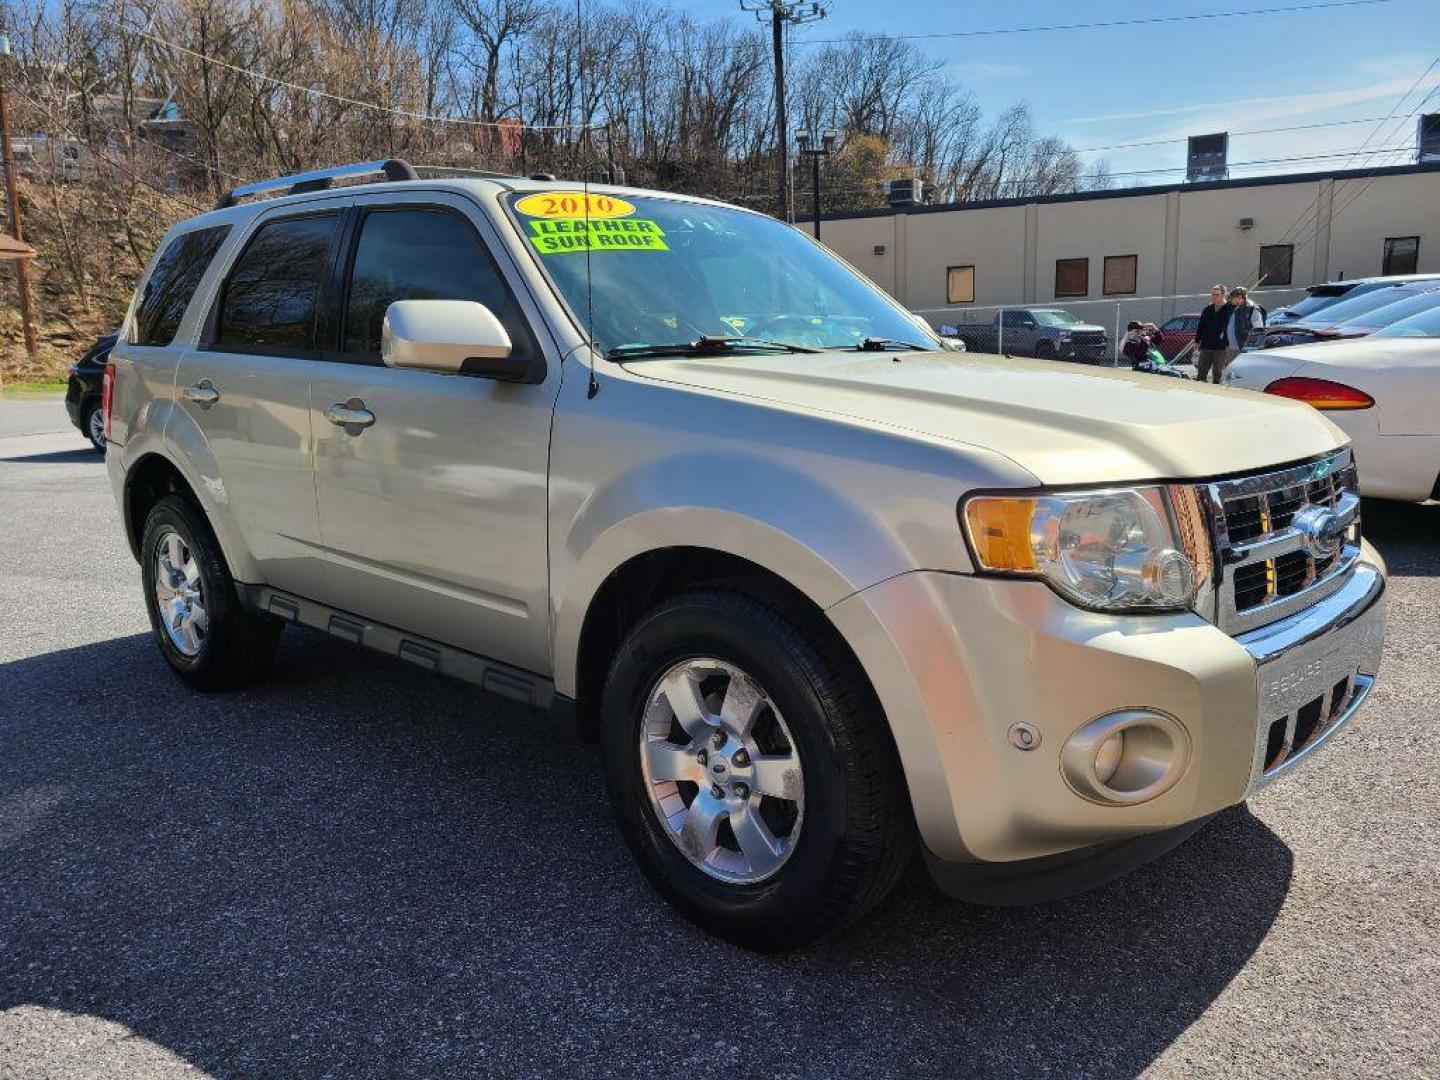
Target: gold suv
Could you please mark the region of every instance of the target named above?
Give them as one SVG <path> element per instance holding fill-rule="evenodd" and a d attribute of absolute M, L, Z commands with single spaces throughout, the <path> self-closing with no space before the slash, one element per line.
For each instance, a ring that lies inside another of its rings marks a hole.
<path fill-rule="evenodd" d="M 641 866 L 671 903 L 708 930 L 755 949 L 793 948 L 855 921 L 879 901 L 917 851 L 950 893 L 1003 904 L 1063 895 L 1124 873 L 1309 757 L 1357 711 L 1378 668 L 1384 625 L 1383 565 L 1360 537 L 1354 463 L 1342 433 L 1311 407 L 1274 397 L 1125 373 L 956 352 L 854 270 L 797 230 L 759 214 L 690 197 L 538 179 L 434 173 L 389 160 L 249 185 L 168 234 L 140 286 L 105 374 L 108 468 L 138 562 L 158 647 L 178 675 L 199 688 L 231 687 L 261 675 L 286 624 L 308 627 L 573 719 L 599 742 L 616 817 Z"/>

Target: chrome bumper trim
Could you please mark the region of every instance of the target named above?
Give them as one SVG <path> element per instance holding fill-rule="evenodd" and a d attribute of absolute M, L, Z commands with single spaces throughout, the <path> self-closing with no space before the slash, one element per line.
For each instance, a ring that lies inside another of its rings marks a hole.
<path fill-rule="evenodd" d="M 1289 754 L 1277 765 L 1269 771 L 1264 771 L 1252 787 L 1252 792 L 1266 786 L 1293 766 L 1309 758 L 1353 717 L 1367 698 L 1374 684 L 1374 676 L 1359 674 L 1354 677 L 1354 689 L 1342 711 L 1325 727 L 1316 734 L 1308 744 L 1299 751 Z"/>
<path fill-rule="evenodd" d="M 1380 662 L 1385 620 L 1385 578 L 1374 566 L 1361 562 L 1341 589 L 1307 610 L 1237 638 L 1256 662 L 1257 694 L 1256 739 L 1248 788 L 1252 793 L 1309 756 L 1353 717 L 1370 692 Z"/>
<path fill-rule="evenodd" d="M 1367 563 L 1356 561 L 1353 572 L 1340 588 L 1296 614 L 1237 637 L 1237 642 L 1247 649 L 1258 665 L 1272 663 L 1294 650 L 1341 629 L 1366 612 L 1384 592 L 1385 580 L 1378 570 Z"/>

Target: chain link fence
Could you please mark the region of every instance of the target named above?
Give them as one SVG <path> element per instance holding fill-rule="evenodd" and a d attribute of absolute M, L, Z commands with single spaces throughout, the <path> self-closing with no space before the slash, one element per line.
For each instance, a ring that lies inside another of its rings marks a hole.
<path fill-rule="evenodd" d="M 1069 300 L 1001 305 L 958 305 L 914 310 L 943 336 L 963 340 L 970 351 L 1085 362 L 1106 366 L 1129 365 L 1121 351 L 1129 323 L 1136 322 L 1156 327 L 1151 340 L 1169 363 L 1194 365 L 1193 341 L 1198 314 L 1209 301 L 1209 291 L 1202 293 Z M 1251 300 L 1272 314 L 1305 295 L 1304 288 L 1272 288 L 1251 292 Z"/>

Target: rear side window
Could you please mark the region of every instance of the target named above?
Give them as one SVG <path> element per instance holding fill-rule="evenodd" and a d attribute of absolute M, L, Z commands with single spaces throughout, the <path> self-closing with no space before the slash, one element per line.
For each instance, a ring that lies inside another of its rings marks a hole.
<path fill-rule="evenodd" d="M 412 299 L 472 300 L 484 304 L 505 326 L 517 354 L 528 350 L 530 337 L 514 297 L 479 238 L 459 216 L 441 210 L 409 209 L 372 211 L 364 216 L 352 267 L 343 323 L 343 351 L 349 356 L 379 362 L 383 321 L 390 302 Z"/>
<path fill-rule="evenodd" d="M 184 233 L 174 238 L 161 254 L 148 278 L 136 308 L 131 344 L 150 346 L 167 346 L 173 341 L 182 318 L 206 270 L 230 230 L 229 224 Z"/>
<path fill-rule="evenodd" d="M 332 245 L 339 221 L 339 214 L 322 214 L 270 222 L 259 229 L 237 261 L 224 287 L 214 345 L 245 350 L 309 351 L 315 348 L 317 315 L 322 290 L 329 275 Z"/>

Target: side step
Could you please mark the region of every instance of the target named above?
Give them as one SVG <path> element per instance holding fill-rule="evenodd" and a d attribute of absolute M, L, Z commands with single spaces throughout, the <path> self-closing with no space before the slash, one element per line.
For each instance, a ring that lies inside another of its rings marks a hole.
<path fill-rule="evenodd" d="M 556 699 L 553 681 L 520 669 L 291 594 L 284 593 L 267 586 L 236 583 L 240 601 L 247 609 L 269 614 L 293 624 L 313 628 L 350 643 L 361 645 L 426 669 L 476 685 L 482 689 L 542 711 L 550 710 Z"/>

